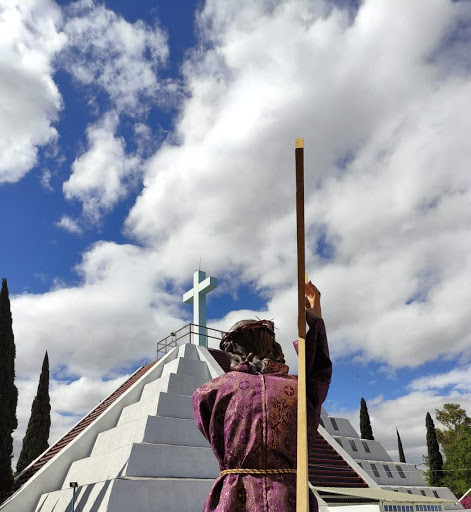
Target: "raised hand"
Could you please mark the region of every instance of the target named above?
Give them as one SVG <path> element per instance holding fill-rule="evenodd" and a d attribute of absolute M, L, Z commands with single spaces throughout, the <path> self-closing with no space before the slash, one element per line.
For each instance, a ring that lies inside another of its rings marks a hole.
<path fill-rule="evenodd" d="M 306 309 L 306 310 L 314 315 L 318 318 L 322 318 L 320 301 L 321 293 L 311 281 L 305 284 Z"/>

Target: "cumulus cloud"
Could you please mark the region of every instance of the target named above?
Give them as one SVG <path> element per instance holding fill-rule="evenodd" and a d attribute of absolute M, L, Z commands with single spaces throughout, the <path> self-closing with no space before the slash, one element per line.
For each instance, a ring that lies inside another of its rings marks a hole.
<path fill-rule="evenodd" d="M 51 184 L 52 172 L 48 169 L 44 169 L 41 176 L 40 181 L 41 187 L 45 190 L 51 192 L 53 191 L 53 188 Z"/>
<path fill-rule="evenodd" d="M 469 216 L 470 177 L 466 166 L 471 156 L 467 137 L 471 124 L 465 108 L 471 98 L 470 71 L 463 67 L 449 73 L 446 39 L 460 23 L 466 8 L 460 3 L 443 0 L 413 4 L 372 0 L 363 2 L 354 20 L 347 11 L 318 4 L 305 12 L 298 1 L 255 3 L 242 1 L 235 10 L 228 2 L 208 1 L 197 20 L 204 52 L 194 52 L 183 65 L 188 95 L 176 128 L 175 142 L 169 141 L 158 150 L 146 169 L 143 191 L 125 222 L 128 234 L 158 251 L 167 275 L 175 279 L 190 273 L 201 254 L 213 274 L 234 275 L 266 294 L 269 309 L 282 324 L 295 325 L 295 262 L 293 146 L 296 137 L 305 136 L 308 271 L 322 290 L 334 356 L 355 353 L 395 366 L 416 365 L 443 355 L 454 357 L 468 352 L 471 321 L 465 306 L 471 299 L 468 283 L 471 272 L 469 253 L 471 233 L 463 220 Z M 470 50 L 470 41 L 462 38 L 460 45 Z"/>
<path fill-rule="evenodd" d="M 97 85 L 108 95 L 113 105 L 117 110 L 135 113 L 148 107 L 147 100 L 159 101 L 158 94 L 164 95 L 166 90 L 157 77 L 158 69 L 166 62 L 169 52 L 166 32 L 157 25 L 149 26 L 141 20 L 131 23 L 103 5 L 98 5 L 92 0 L 80 0 L 71 4 L 67 10 L 68 19 L 63 28 L 68 37 L 69 44 L 62 56 L 63 65 L 77 81 L 85 85 Z"/>
<path fill-rule="evenodd" d="M 127 374 L 112 379 L 104 380 L 100 378 L 92 378 L 82 377 L 70 383 L 64 383 L 60 381 L 54 380 L 51 383 L 50 397 L 56 411 L 69 413 L 73 411 L 75 415 L 82 416 L 98 405 L 103 399 L 113 392 L 131 376 Z"/>
<path fill-rule="evenodd" d="M 458 367 L 448 372 L 434 375 L 427 375 L 414 380 L 408 386 L 413 390 L 421 391 L 432 390 L 437 390 L 451 387 L 453 391 L 460 392 L 466 392 L 471 393 L 471 366 L 469 365 L 462 367 Z"/>
<path fill-rule="evenodd" d="M 149 149 L 156 146 L 150 142 L 150 129 L 144 122 L 151 107 L 157 105 L 166 105 L 178 96 L 178 87 L 175 82 L 158 76 L 165 65 L 169 54 L 166 32 L 155 22 L 152 26 L 140 20 L 130 23 L 113 11 L 91 0 L 80 0 L 69 5 L 65 10 L 66 16 L 64 31 L 68 38 L 68 44 L 60 56 L 60 63 L 86 90 L 92 104 L 101 118 L 87 127 L 88 151 L 77 157 L 72 166 L 72 174 L 63 186 L 65 198 L 79 200 L 83 205 L 83 215 L 76 221 L 83 228 L 97 225 L 104 214 L 108 212 L 132 189 L 141 164 L 140 158 L 128 150 L 124 138 L 116 136 L 123 114 L 134 119 L 134 140 L 129 142 L 134 143 L 137 152 L 143 156 L 149 156 Z"/>
<path fill-rule="evenodd" d="M 71 233 L 77 234 L 81 234 L 83 231 L 78 222 L 70 217 L 65 215 L 63 215 L 60 219 L 60 220 L 56 222 L 56 226 L 65 230 Z"/>
<path fill-rule="evenodd" d="M 141 160 L 137 155 L 126 155 L 126 144 L 124 139 L 116 135 L 118 117 L 112 114 L 107 114 L 96 123 L 88 127 L 87 131 L 88 147 L 87 151 L 78 157 L 72 165 L 72 173 L 70 177 L 63 185 L 63 190 L 66 198 L 70 200 L 75 199 L 81 201 L 83 205 L 83 217 L 89 222 L 96 224 L 100 221 L 103 214 L 112 209 L 118 201 L 126 196 L 130 188 L 136 185 L 140 174 Z M 74 232 L 69 223 L 62 223 L 64 216 L 60 222 L 65 229 Z"/>
<path fill-rule="evenodd" d="M 38 148 L 48 144 L 57 139 L 57 132 L 53 125 L 57 118 L 61 105 L 61 97 L 53 78 L 53 60 L 66 43 L 66 36 L 60 32 L 61 18 L 61 11 L 52 0 L 8 0 L 2 3 L 0 14 L 0 183 L 19 181 L 36 164 Z"/>

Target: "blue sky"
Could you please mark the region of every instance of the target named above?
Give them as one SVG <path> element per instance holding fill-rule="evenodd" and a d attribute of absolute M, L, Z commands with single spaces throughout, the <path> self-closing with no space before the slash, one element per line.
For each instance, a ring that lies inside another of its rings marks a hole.
<path fill-rule="evenodd" d="M 418 463 L 425 449 L 424 415 L 447 401 L 458 401 L 471 412 L 469 281 L 471 276 L 470 183 L 469 174 L 471 9 L 468 3 L 445 0 L 348 2 L 265 1 L 257 3 L 207 0 L 198 2 L 110 2 L 33 0 L 26 3 L 8 0 L 0 20 L 0 198 L 0 273 L 9 279 L 17 347 L 17 375 L 20 392 L 18 446 L 25 428 L 44 350 L 48 350 L 52 369 L 53 440 L 155 353 L 155 342 L 191 319 L 191 309 L 180 302 L 201 259 L 201 268 L 219 279 L 219 287 L 208 296 L 208 318 L 211 326 L 224 330 L 239 319 L 254 315 L 274 318 L 290 365 L 296 365 L 290 342 L 296 337 L 294 185 L 294 139 L 305 137 L 307 263 L 310 276 L 323 292 L 323 306 L 334 362 L 334 378 L 325 408 L 356 420 L 361 396 L 369 402 L 374 431 L 394 455 L 396 425 L 411 457 Z"/>

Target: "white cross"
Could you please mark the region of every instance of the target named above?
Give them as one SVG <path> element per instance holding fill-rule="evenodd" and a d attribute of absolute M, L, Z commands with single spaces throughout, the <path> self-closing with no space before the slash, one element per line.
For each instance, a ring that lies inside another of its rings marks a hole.
<path fill-rule="evenodd" d="M 193 322 L 196 326 L 196 330 L 198 342 L 199 345 L 207 347 L 206 324 L 206 295 L 217 287 L 217 279 L 213 277 L 207 277 L 205 272 L 198 270 L 193 274 L 193 288 L 185 293 L 183 296 L 183 302 L 189 304 L 193 304 Z"/>

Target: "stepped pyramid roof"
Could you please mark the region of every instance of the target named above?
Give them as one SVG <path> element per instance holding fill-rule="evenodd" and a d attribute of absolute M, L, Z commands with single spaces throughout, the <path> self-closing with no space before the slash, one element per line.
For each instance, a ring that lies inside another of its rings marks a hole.
<path fill-rule="evenodd" d="M 15 480 L 15 484 L 14 491 L 16 491 L 23 485 L 50 460 L 61 451 L 72 441 L 89 425 L 97 418 L 114 402 L 141 377 L 154 366 L 157 361 L 152 362 L 143 366 L 137 370 L 120 386 L 86 415 L 70 430 L 44 452 L 23 471 Z"/>

